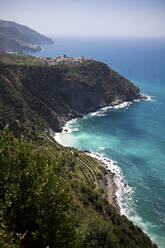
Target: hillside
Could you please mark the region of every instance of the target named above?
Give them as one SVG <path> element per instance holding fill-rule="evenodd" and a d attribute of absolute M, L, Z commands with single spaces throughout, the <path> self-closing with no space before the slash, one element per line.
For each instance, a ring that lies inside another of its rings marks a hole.
<path fill-rule="evenodd" d="M 58 63 L 52 66 L 46 65 L 43 59 L 21 54 L 15 55 L 8 55 L 2 54 L 0 57 L 1 64 L 0 69 L 0 101 L 1 111 L 0 115 L 3 116 L 1 124 L 4 128 L 7 124 L 12 129 L 21 126 L 29 130 L 40 130 L 51 129 L 54 131 L 59 131 L 68 120 L 96 110 L 111 104 L 116 104 L 123 101 L 128 101 L 141 98 L 139 89 L 126 79 L 111 69 L 105 64 L 91 59 L 73 63 Z"/>
<path fill-rule="evenodd" d="M 76 149 L 63 147 L 51 137 L 50 130 L 59 131 L 65 122 L 71 118 L 76 117 L 110 104 L 114 104 L 120 101 L 138 99 L 142 97 L 137 87 L 104 64 L 91 59 L 81 59 L 70 59 L 66 62 L 65 58 L 60 58 L 60 62 L 53 65 L 46 65 L 44 59 L 34 57 L 21 54 L 15 55 L 3 55 L 0 58 L 0 128 L 8 127 L 9 130 L 0 131 L 0 204 L 1 208 L 0 215 L 0 246 L 11 248 L 29 247 L 48 248 L 102 248 L 156 248 L 147 235 L 124 216 L 120 215 L 116 209 L 108 202 L 105 190 L 107 186 L 106 171 L 100 162 L 90 157 L 82 151 Z M 102 189 L 103 182 L 106 187 Z M 32 140 L 30 145 L 28 139 Z M 8 132 L 13 131 L 14 135 Z"/>
<path fill-rule="evenodd" d="M 17 52 L 30 51 L 32 51 L 30 52 L 42 50 L 41 49 L 39 45 L 50 44 L 54 42 L 50 39 L 29 28 L 26 26 L 18 24 L 14 22 L 0 20 L 0 52 Z"/>

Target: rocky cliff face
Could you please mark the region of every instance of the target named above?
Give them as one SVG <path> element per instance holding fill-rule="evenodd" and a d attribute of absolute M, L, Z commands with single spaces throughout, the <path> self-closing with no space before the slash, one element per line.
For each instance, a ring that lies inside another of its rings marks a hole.
<path fill-rule="evenodd" d="M 106 64 L 81 57 L 78 59 L 69 59 L 66 63 L 66 58 L 64 58 L 65 63 L 52 65 L 53 66 L 41 65 L 37 65 L 33 66 L 24 64 L 23 65 L 2 63 L 0 69 L 0 83 L 1 89 L 0 94 L 1 98 L 0 103 L 6 114 L 3 119 L 3 125 L 12 125 L 9 114 L 11 110 L 15 117 L 11 119 L 18 125 L 22 124 L 30 130 L 35 128 L 40 129 L 50 128 L 55 131 L 59 131 L 66 121 L 72 118 L 80 116 L 106 106 L 116 104 L 123 101 L 128 101 L 141 98 L 139 89 L 126 79 L 111 69 Z"/>

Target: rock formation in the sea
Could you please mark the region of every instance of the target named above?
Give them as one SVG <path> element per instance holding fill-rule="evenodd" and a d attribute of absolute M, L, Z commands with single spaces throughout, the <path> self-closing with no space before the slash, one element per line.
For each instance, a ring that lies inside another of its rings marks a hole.
<path fill-rule="evenodd" d="M 141 98 L 140 90 L 128 80 L 111 69 L 106 64 L 88 58 L 80 57 L 72 59 L 65 56 L 62 56 L 55 59 L 48 59 L 20 54 L 16 55 L 12 54 L 1 54 L 0 59 L 1 63 L 0 72 L 1 88 L 0 95 L 3 100 L 3 126 L 7 125 L 12 126 L 14 121 L 18 125 L 22 124 L 29 129 L 33 129 L 36 127 L 43 130 L 50 128 L 55 131 L 59 131 L 66 121 L 72 118 L 80 116 L 106 106 L 120 103 L 124 101 L 130 101 Z M 9 113 L 12 113 L 12 120 Z"/>
<path fill-rule="evenodd" d="M 0 20 L 0 52 L 20 52 L 29 51 L 33 52 L 36 51 L 40 51 L 41 49 L 39 45 L 49 44 L 53 43 L 53 41 L 45 36 L 40 34 L 37 32 L 31 29 L 26 26 L 15 23 L 15 22 Z"/>

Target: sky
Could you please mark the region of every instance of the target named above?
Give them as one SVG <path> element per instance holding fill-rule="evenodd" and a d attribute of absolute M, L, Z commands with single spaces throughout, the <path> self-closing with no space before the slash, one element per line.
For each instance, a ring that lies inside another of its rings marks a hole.
<path fill-rule="evenodd" d="M 14 21 L 18 23 L 23 24 L 43 34 L 51 36 L 73 36 L 96 37 L 165 37 L 165 0 L 0 0 L 0 19 Z"/>

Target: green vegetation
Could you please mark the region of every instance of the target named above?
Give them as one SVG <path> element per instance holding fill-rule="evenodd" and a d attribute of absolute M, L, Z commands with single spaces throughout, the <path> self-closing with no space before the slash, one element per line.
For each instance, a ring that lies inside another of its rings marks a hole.
<path fill-rule="evenodd" d="M 106 65 L 104 63 L 93 61 L 70 65 L 70 64 L 50 66 L 36 65 L 41 62 L 34 57 L 22 54 L 8 55 L 0 54 L 0 62 L 0 117 L 2 120 L 1 125 L 4 127 L 9 124 L 9 129 L 15 132 L 21 128 L 21 133 L 23 129 L 31 131 L 38 130 L 44 130 L 50 128 L 55 131 L 59 131 L 63 125 L 68 119 L 80 116 L 83 114 L 88 113 L 102 107 L 106 106 L 116 100 L 123 101 L 139 98 L 139 89 L 136 87 L 129 81 L 112 70 Z"/>
<path fill-rule="evenodd" d="M 1 55 L 0 72 L 0 128 L 4 131 L 0 131 L 0 247 L 5 248 L 96 248 L 156 248 L 147 235 L 124 216 L 120 216 L 114 207 L 109 204 L 105 197 L 104 191 L 100 186 L 100 179 L 105 179 L 100 162 L 73 148 L 62 147 L 50 135 L 51 128 L 56 131 L 70 118 L 76 117 L 110 103 L 117 99 L 129 99 L 138 97 L 140 91 L 128 81 L 102 63 L 96 62 L 83 63 L 76 65 L 61 65 L 49 67 L 32 64 L 33 56 L 21 55 L 6 55 L 5 61 Z M 26 59 L 27 64 L 23 63 Z"/>
<path fill-rule="evenodd" d="M 38 51 L 42 49 L 37 45 L 40 44 L 50 44 L 54 42 L 50 39 L 27 27 L 23 25 L 18 24 L 14 22 L 0 20 L 0 52 L 15 52 L 34 51 Z"/>
<path fill-rule="evenodd" d="M 9 234 L 9 242 L 12 236 L 16 236 L 14 240 L 18 247 L 47 247 L 48 244 L 51 247 L 77 247 L 76 242 L 77 232 L 66 212 L 71 207 L 71 198 L 63 178 L 59 174 L 58 161 L 45 155 L 40 152 L 33 150 L 29 144 L 24 144 L 22 140 L 15 139 L 13 135 L 9 134 L 6 130 L 0 133 L 0 167 L 1 172 L 0 179 L 0 200 L 1 210 L 0 215 L 2 232 L 1 237 L 1 242 L 5 242 Z M 4 231 L 8 232 L 6 237 L 2 235 Z M 10 243 L 8 245 L 9 248 Z"/>
<path fill-rule="evenodd" d="M 23 138 L 17 139 L 6 130 L 0 132 L 0 168 L 1 172 L 0 177 L 0 241 L 1 247 L 15 248 L 28 247 L 75 248 L 105 247 L 130 248 L 145 248 L 156 247 L 144 233 L 124 216 L 120 216 L 112 206 L 103 198 L 101 189 L 98 183 L 97 175 L 100 170 L 100 164 L 96 161 L 85 154 L 75 149 L 62 147 L 45 134 L 41 135 L 37 145 L 27 143 Z"/>
<path fill-rule="evenodd" d="M 24 54 L 23 53 L 11 54 L 2 53 L 1 55 L 0 53 L 0 61 L 6 64 L 10 64 L 25 65 L 25 64 L 28 65 L 41 65 L 41 62 L 36 57 Z"/>

